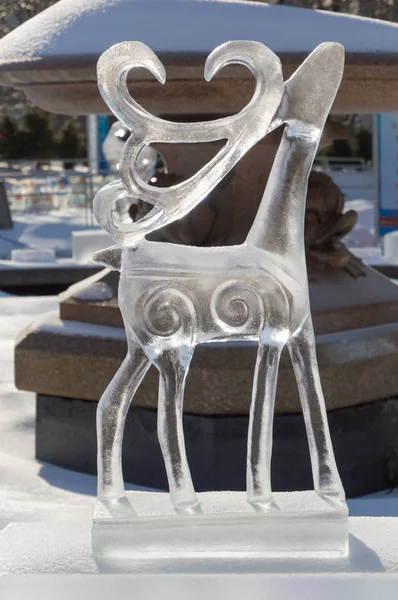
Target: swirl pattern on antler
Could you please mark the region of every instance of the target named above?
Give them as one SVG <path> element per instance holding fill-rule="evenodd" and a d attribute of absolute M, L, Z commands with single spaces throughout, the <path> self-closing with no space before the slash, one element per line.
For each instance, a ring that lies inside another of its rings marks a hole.
<path fill-rule="evenodd" d="M 94 200 L 94 213 L 98 222 L 119 245 L 134 246 L 149 233 L 186 215 L 209 194 L 245 153 L 269 131 L 283 95 L 284 87 L 280 60 L 273 52 L 258 42 L 236 41 L 225 43 L 214 50 L 206 60 L 204 75 L 209 82 L 219 70 L 230 64 L 241 64 L 250 69 L 257 81 L 252 100 L 237 114 L 208 122 L 178 123 L 164 120 L 149 113 L 132 98 L 127 87 L 128 72 L 134 68 L 143 67 L 152 73 L 161 83 L 165 83 L 166 77 L 164 66 L 153 52 L 141 42 L 127 42 L 115 45 L 102 55 L 98 62 L 98 84 L 102 97 L 115 115 L 131 132 L 121 158 L 120 169 L 121 179 L 102 188 Z M 208 142 L 226 139 L 226 143 L 213 159 L 186 181 L 168 188 L 158 188 L 143 181 L 137 173 L 137 161 L 142 150 L 148 145 L 161 142 L 172 143 Z M 152 204 L 154 208 L 137 223 L 120 223 L 115 220 L 112 209 L 114 201 L 122 197 L 133 197 Z"/>

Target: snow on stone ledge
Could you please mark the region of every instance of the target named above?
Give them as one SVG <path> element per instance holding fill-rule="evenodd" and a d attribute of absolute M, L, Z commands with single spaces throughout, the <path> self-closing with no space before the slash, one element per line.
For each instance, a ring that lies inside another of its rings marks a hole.
<path fill-rule="evenodd" d="M 19 63 L 35 62 L 34 69 L 38 66 L 37 61 L 82 55 L 96 57 L 106 49 L 117 42 L 128 40 L 141 40 L 158 53 L 207 53 L 220 43 L 233 39 L 247 39 L 261 41 L 278 54 L 307 53 L 320 43 L 326 41 L 335 41 L 343 44 L 348 54 L 396 55 L 398 48 L 398 25 L 386 22 L 337 13 L 230 0 L 62 0 L 23 24 L 0 41 L 0 69 L 11 70 Z"/>

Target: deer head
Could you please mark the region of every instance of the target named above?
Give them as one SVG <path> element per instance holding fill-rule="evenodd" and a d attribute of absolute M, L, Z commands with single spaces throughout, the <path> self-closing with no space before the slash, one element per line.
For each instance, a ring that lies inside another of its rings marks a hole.
<path fill-rule="evenodd" d="M 165 69 L 161 62 L 147 46 L 139 42 L 126 42 L 113 46 L 100 57 L 97 68 L 99 90 L 104 100 L 115 115 L 131 132 L 121 157 L 120 179 L 102 188 L 94 199 L 94 213 L 98 222 L 120 246 L 134 246 L 147 234 L 184 216 L 205 198 L 249 149 L 281 121 L 273 121 L 282 99 L 284 89 L 281 65 L 278 57 L 260 42 L 236 41 L 226 43 L 216 48 L 206 60 L 204 76 L 209 82 L 219 70 L 229 64 L 241 64 L 250 69 L 256 79 L 256 86 L 251 102 L 238 113 L 225 118 L 196 123 L 177 123 L 158 118 L 148 112 L 131 97 L 127 87 L 127 75 L 132 68 L 145 67 L 162 83 L 166 81 Z M 226 143 L 216 156 L 189 179 L 177 185 L 166 188 L 158 188 L 148 184 L 139 177 L 136 166 L 141 151 L 149 144 L 158 142 L 175 143 L 191 143 L 217 141 L 226 139 Z M 152 204 L 154 208 L 137 223 L 120 223 L 115 220 L 112 208 L 114 202 L 123 197 L 133 197 Z"/>

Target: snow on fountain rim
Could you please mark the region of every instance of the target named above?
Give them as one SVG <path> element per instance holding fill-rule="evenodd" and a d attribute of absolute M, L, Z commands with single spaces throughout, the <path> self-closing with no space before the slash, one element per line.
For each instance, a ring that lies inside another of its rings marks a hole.
<path fill-rule="evenodd" d="M 96 57 L 111 45 L 121 41 L 139 39 L 159 53 L 184 54 L 205 54 L 221 43 L 230 39 L 248 39 L 262 41 L 279 55 L 309 53 L 317 45 L 326 40 L 332 40 L 344 44 L 347 54 L 368 56 L 372 54 L 376 60 L 384 55 L 391 57 L 397 55 L 398 25 L 357 16 L 330 12 L 231 0 L 61 0 L 23 24 L 0 41 L 0 69 L 5 71 L 23 67 L 37 68 L 57 59 L 66 59 Z"/>

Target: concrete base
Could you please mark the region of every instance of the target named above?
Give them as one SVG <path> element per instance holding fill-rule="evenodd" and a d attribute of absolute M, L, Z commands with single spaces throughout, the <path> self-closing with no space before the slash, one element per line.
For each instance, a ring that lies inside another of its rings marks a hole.
<path fill-rule="evenodd" d="M 97 600 L 143 598 L 171 600 L 189 600 L 213 598 L 224 600 L 283 598 L 294 598 L 298 600 L 346 600 L 373 600 L 377 598 L 396 600 L 398 585 L 398 518 L 349 518 L 349 557 L 334 559 L 262 559 L 256 560 L 228 559 L 217 561 L 197 561 L 196 571 L 187 570 L 185 560 L 170 561 L 166 568 L 155 576 L 146 572 L 145 561 L 139 574 L 107 572 L 101 563 L 93 560 L 91 546 L 91 521 L 61 521 L 42 523 L 27 523 L 12 524 L 0 533 L 0 596 L 8 600 L 70 598 L 77 600 L 93 598 Z"/>
<path fill-rule="evenodd" d="M 396 486 L 398 482 L 398 456 L 397 452 L 398 426 L 398 400 L 393 399 L 342 409 L 329 411 L 328 416 L 337 463 L 347 497 L 357 496 Z M 248 415 L 229 415 L 209 416 L 184 413 L 184 426 L 187 454 L 195 486 L 198 491 L 221 490 L 245 490 L 245 485 Z M 97 403 L 78 399 L 37 395 L 36 458 L 70 469 L 95 474 L 97 449 L 95 424 Z M 126 481 L 158 489 L 167 489 L 167 480 L 157 436 L 157 411 L 132 405 L 127 418 L 123 446 L 123 470 Z M 273 488 L 277 491 L 303 490 L 313 488 L 307 440 L 302 414 L 275 414 L 272 468 Z"/>

